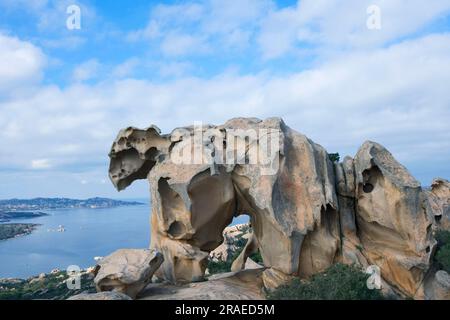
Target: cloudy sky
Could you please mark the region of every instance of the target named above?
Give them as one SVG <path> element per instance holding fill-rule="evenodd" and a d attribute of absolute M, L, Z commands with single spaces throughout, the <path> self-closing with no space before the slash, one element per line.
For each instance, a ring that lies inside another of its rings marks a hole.
<path fill-rule="evenodd" d="M 258 0 L 153 1 L 104 1 L 0 0 L 0 198 L 50 196 L 86 197 L 101 196 L 121 198 L 147 197 L 146 182 L 139 182 L 120 194 L 114 190 L 107 176 L 109 148 L 119 129 L 129 126 L 145 127 L 156 123 L 165 133 L 176 127 L 200 121 L 218 124 L 237 116 L 267 117 L 280 116 L 293 128 L 305 134 L 332 152 L 353 156 L 364 140 L 375 140 L 386 146 L 424 185 L 429 185 L 434 176 L 450 177 L 450 0 L 314 0 L 288 1 Z M 67 8 L 75 3 L 80 9 L 81 29 L 67 28 Z M 380 17 L 380 28 L 368 27 L 375 16 Z"/>

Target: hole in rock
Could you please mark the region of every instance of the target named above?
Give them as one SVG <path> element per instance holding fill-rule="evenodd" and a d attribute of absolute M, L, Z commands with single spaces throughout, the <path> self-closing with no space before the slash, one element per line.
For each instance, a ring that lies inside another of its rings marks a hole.
<path fill-rule="evenodd" d="M 174 221 L 170 226 L 168 230 L 168 233 L 174 237 L 178 237 L 182 235 L 186 232 L 186 228 L 184 224 L 178 221 Z"/>
<path fill-rule="evenodd" d="M 366 193 L 371 193 L 373 191 L 374 187 L 371 183 L 365 183 L 363 186 L 363 191 Z"/>
<path fill-rule="evenodd" d="M 363 192 L 366 193 L 370 193 L 374 190 L 375 186 L 380 186 L 382 189 L 384 185 L 384 178 L 382 173 L 378 167 L 374 165 L 371 169 L 365 170 L 364 170 L 362 174 L 363 176 Z"/>
<path fill-rule="evenodd" d="M 227 230 L 224 234 L 224 243 L 213 251 L 208 262 L 207 268 L 210 275 L 221 273 L 230 272 L 234 261 L 238 258 L 249 240 L 249 233 L 253 231 L 250 224 L 250 218 L 247 214 L 243 214 L 236 217 L 234 217 L 232 221 L 225 230 Z M 258 249 L 247 257 L 254 262 L 263 265 L 263 261 L 259 249 Z"/>
<path fill-rule="evenodd" d="M 111 160 L 109 171 L 112 173 L 114 173 L 113 178 L 117 178 L 117 177 L 121 180 L 117 182 L 117 186 L 119 190 L 123 190 L 128 186 L 134 181 L 138 179 L 146 179 L 149 172 L 155 163 L 155 161 L 145 161 L 139 157 L 139 152 L 135 149 L 129 149 L 117 153 L 115 157 Z M 129 170 L 125 170 L 124 168 L 129 168 Z"/>
<path fill-rule="evenodd" d="M 429 245 L 426 249 L 426 253 L 429 253 L 430 251 L 430 247 Z"/>
<path fill-rule="evenodd" d="M 250 221 L 250 217 L 247 215 L 241 215 L 237 217 L 234 217 L 230 225 L 231 226 L 237 225 L 238 224 L 242 224 L 249 223 Z"/>
<path fill-rule="evenodd" d="M 123 137 L 121 137 L 118 142 L 119 145 L 122 146 L 126 144 L 126 139 Z"/>
<path fill-rule="evenodd" d="M 439 223 L 441 221 L 442 217 L 442 215 L 438 215 L 436 216 L 435 217 L 435 221 Z"/>

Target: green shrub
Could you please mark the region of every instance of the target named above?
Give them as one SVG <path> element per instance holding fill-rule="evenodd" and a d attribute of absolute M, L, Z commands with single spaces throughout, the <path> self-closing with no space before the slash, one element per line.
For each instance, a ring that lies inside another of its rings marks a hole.
<path fill-rule="evenodd" d="M 257 252 L 252 254 L 252 255 L 249 256 L 252 260 L 256 262 L 256 263 L 263 264 L 263 260 L 259 250 Z"/>
<path fill-rule="evenodd" d="M 40 281 L 32 282 L 28 280 L 23 280 L 13 284 L 0 281 L 0 287 L 4 287 L 0 292 L 0 300 L 32 300 L 36 299 L 55 300 L 64 300 L 71 296 L 84 292 L 92 293 L 96 292 L 94 282 L 86 273 L 81 276 L 81 288 L 77 290 L 72 290 L 68 289 L 65 281 L 69 278 L 66 272 L 60 272 L 56 274 L 47 274 L 45 278 Z"/>
<path fill-rule="evenodd" d="M 438 247 L 440 247 L 450 243 L 450 231 L 442 230 L 441 230 L 436 233 L 435 237 L 438 243 Z"/>
<path fill-rule="evenodd" d="M 445 272 L 450 272 L 450 231 L 445 231 L 441 230 L 443 231 L 438 231 L 436 234 L 436 239 L 438 243 L 438 246 L 434 259 L 440 269 L 447 271 Z"/>
<path fill-rule="evenodd" d="M 298 279 L 294 279 L 289 285 L 283 286 L 268 294 L 268 299 L 277 300 L 379 300 L 384 298 L 379 290 L 372 290 L 367 288 L 366 282 L 369 276 L 360 270 L 355 266 L 351 266 L 340 264 L 335 264 L 324 272 L 315 275 L 308 281 Z"/>
<path fill-rule="evenodd" d="M 239 238 L 238 236 L 234 243 L 235 246 L 238 247 L 238 250 L 242 251 L 246 244 L 248 240 L 247 239 L 242 237 L 241 235 Z"/>
<path fill-rule="evenodd" d="M 330 161 L 334 163 L 334 162 L 338 162 L 340 161 L 340 157 L 339 153 L 331 153 L 329 154 L 328 154 Z"/>
<path fill-rule="evenodd" d="M 207 268 L 209 272 L 210 275 L 229 272 L 231 271 L 231 267 L 232 263 L 229 261 L 217 261 L 217 262 L 210 260 L 208 263 Z"/>
<path fill-rule="evenodd" d="M 437 252 L 435 258 L 437 262 L 439 265 L 440 269 L 444 270 L 449 273 L 450 273 L 450 243 L 441 247 Z"/>

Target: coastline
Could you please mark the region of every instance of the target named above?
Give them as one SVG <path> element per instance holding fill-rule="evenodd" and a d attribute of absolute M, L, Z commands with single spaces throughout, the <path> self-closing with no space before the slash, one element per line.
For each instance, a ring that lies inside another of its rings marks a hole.
<path fill-rule="evenodd" d="M 0 241 L 5 241 L 16 238 L 25 236 L 31 234 L 37 227 L 41 226 L 40 224 L 26 223 L 3 223 L 1 224 L 0 225 Z"/>

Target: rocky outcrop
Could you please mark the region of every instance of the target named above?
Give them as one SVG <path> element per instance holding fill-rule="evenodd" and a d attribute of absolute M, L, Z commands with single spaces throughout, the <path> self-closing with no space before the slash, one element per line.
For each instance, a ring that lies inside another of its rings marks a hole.
<path fill-rule="evenodd" d="M 103 292 L 112 291 L 124 294 L 132 298 L 136 298 L 140 291 L 150 282 L 155 271 L 159 268 L 163 261 L 163 256 L 158 252 L 154 250 L 123 249 L 115 252 L 107 257 L 101 259 L 95 269 L 95 276 L 94 281 L 98 292 Z"/>
<path fill-rule="evenodd" d="M 171 134 L 162 134 L 156 126 L 143 130 L 130 127 L 120 132 L 111 149 L 110 178 L 117 189 L 122 190 L 137 179 L 149 179 L 152 207 L 152 230 L 151 247 L 164 255 L 164 261 L 156 276 L 173 283 L 198 281 L 203 279 L 209 254 L 223 243 L 223 231 L 236 215 L 249 214 L 253 233 L 245 248 L 233 264 L 233 272 L 244 268 L 248 256 L 259 249 L 266 268 L 262 273 L 261 280 L 267 288 L 274 288 L 297 276 L 305 278 L 324 270 L 336 262 L 357 263 L 365 267 L 373 264 L 379 266 L 383 279 L 399 293 L 419 298 L 424 277 L 428 270 L 436 242 L 432 236 L 433 216 L 429 198 L 420 185 L 409 173 L 385 148 L 373 142 L 365 142 L 354 158 L 346 157 L 342 163 L 332 163 L 325 149 L 289 127 L 279 117 L 262 120 L 251 118 L 237 118 L 218 126 L 194 126 L 174 129 Z"/>
<path fill-rule="evenodd" d="M 252 270 L 245 270 L 238 272 L 232 272 L 210 277 L 208 281 L 179 285 L 175 285 L 167 283 L 153 283 L 148 285 L 141 295 L 140 299 L 145 300 L 265 300 L 262 278 L 262 269 L 254 269 Z"/>
<path fill-rule="evenodd" d="M 429 210 L 426 196 L 419 183 L 409 173 L 385 148 L 375 142 L 365 142 L 357 153 L 353 161 L 347 158 L 345 162 L 348 168 L 353 168 L 355 179 L 348 184 L 351 188 L 342 192 L 339 188 L 337 193 L 354 201 L 354 210 L 352 220 L 344 205 L 342 219 L 344 232 L 352 242 L 356 241 L 360 248 L 360 252 L 368 264 L 379 266 L 384 279 L 406 294 L 414 297 L 422 283 L 429 266 L 432 252 L 436 243 L 432 236 L 431 227 L 433 220 Z M 352 187 L 354 191 L 354 197 L 348 195 Z M 359 255 L 355 250 L 354 254 Z"/>
<path fill-rule="evenodd" d="M 250 225 L 247 223 L 230 226 L 225 228 L 223 232 L 223 236 L 224 240 L 217 248 L 210 252 L 209 259 L 214 262 L 225 262 L 232 258 L 235 253 L 237 252 L 240 247 L 240 241 L 245 240 L 243 241 L 247 241 L 250 236 L 251 238 Z"/>
<path fill-rule="evenodd" d="M 446 230 L 450 230 L 450 182 L 447 180 L 441 178 L 437 178 L 432 181 L 431 190 L 427 193 L 429 200 L 432 212 L 436 221 L 436 224 L 438 228 Z"/>

